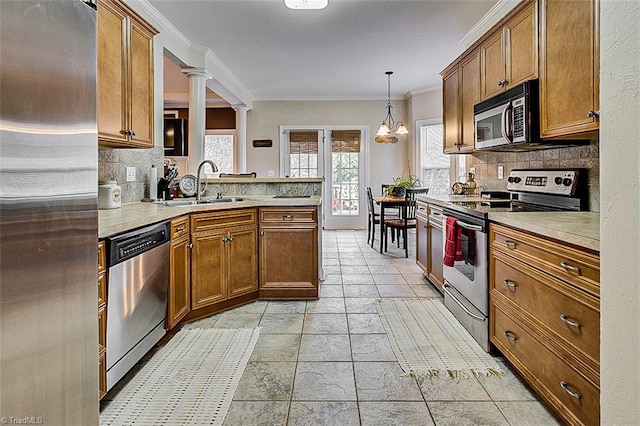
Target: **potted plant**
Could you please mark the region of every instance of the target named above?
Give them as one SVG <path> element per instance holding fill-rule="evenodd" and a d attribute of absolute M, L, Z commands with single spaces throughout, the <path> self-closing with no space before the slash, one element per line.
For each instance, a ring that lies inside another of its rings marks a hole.
<path fill-rule="evenodd" d="M 421 181 L 414 175 L 410 173 L 406 175 L 404 173 L 394 178 L 393 179 L 393 183 L 387 189 L 387 195 L 397 197 L 404 197 L 405 193 L 405 189 L 410 188 L 414 188 L 420 185 Z"/>

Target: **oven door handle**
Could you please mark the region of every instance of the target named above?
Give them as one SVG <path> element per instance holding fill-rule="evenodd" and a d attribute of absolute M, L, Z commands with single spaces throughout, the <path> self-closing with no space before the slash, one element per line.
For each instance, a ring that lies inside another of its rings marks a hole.
<path fill-rule="evenodd" d="M 457 304 L 463 309 L 463 311 L 473 318 L 479 320 L 483 322 L 486 321 L 486 318 L 482 316 L 479 316 L 471 312 L 467 307 L 463 305 L 461 301 L 454 296 L 448 289 L 450 286 L 449 284 L 445 282 L 443 286 L 445 293 L 449 295 L 452 299 Z"/>
<path fill-rule="evenodd" d="M 456 224 L 461 227 L 470 230 L 483 232 L 483 227 L 479 225 L 475 225 L 466 223 L 459 220 L 458 221 L 457 219 Z"/>

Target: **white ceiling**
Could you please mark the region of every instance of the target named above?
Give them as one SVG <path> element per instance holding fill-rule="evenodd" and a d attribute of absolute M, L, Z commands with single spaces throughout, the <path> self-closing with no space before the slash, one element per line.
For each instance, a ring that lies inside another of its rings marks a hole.
<path fill-rule="evenodd" d="M 289 10 L 281 0 L 148 0 L 152 5 L 192 42 L 209 48 L 257 100 L 298 99 L 385 99 L 387 94 L 386 70 L 394 71 L 391 80 L 392 98 L 401 98 L 407 93 L 441 86 L 440 72 L 465 49 L 460 40 L 498 0 L 329 0 L 329 6 L 322 10 Z"/>

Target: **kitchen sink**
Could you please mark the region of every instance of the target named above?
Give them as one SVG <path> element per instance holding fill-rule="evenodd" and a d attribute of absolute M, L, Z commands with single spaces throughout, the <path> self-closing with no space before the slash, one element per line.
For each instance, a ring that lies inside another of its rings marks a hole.
<path fill-rule="evenodd" d="M 211 204 L 226 203 L 242 201 L 244 200 L 244 198 L 228 197 L 229 198 L 211 199 L 204 199 L 200 200 L 190 199 L 183 199 L 169 200 L 160 202 L 160 204 L 173 207 L 188 206 L 207 204 Z"/>

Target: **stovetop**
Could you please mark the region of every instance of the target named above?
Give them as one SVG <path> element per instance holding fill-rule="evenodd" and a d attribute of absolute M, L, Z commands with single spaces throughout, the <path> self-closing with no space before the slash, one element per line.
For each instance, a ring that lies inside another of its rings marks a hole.
<path fill-rule="evenodd" d="M 461 200 L 447 202 L 446 209 L 462 213 L 481 219 L 487 219 L 490 212 L 520 212 L 543 211 L 575 211 L 586 210 L 587 199 L 586 186 L 586 174 L 584 169 L 517 169 L 510 172 L 507 185 L 508 192 L 490 191 L 480 195 L 481 201 Z"/>

